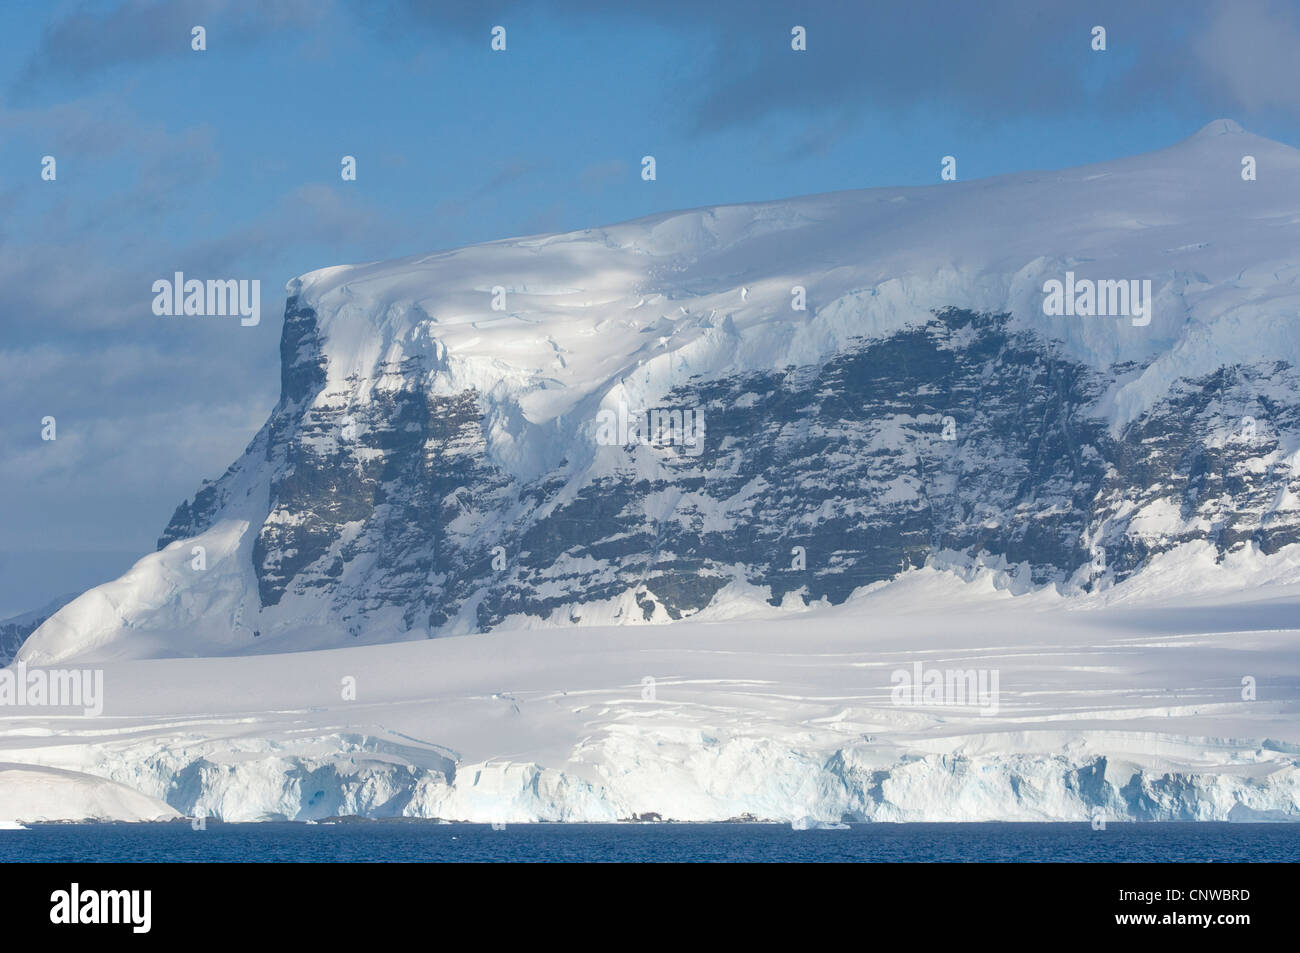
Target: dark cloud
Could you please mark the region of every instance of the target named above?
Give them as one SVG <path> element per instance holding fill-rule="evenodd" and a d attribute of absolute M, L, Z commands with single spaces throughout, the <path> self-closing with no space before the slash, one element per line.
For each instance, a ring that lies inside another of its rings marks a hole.
<path fill-rule="evenodd" d="M 1278 114 L 1294 117 L 1300 113 L 1300 12 L 1295 3 L 1275 0 L 1239 0 L 1217 6 L 1206 29 L 1189 38 L 1189 44 L 1211 90 L 1228 111 L 1250 114 Z"/>
<path fill-rule="evenodd" d="M 323 37 L 322 27 L 345 9 L 353 25 L 398 39 L 417 33 L 428 56 L 430 39 L 485 42 L 491 25 L 536 23 L 666 28 L 709 49 L 670 94 L 682 123 L 699 135 L 776 115 L 817 116 L 836 111 L 897 111 L 923 104 L 1002 119 L 1033 118 L 1069 109 L 1100 115 L 1138 112 L 1153 105 L 1185 107 L 1191 115 L 1226 112 L 1300 117 L 1300 59 L 1293 55 L 1300 37 L 1294 0 L 1147 0 L 1096 0 L 1086 5 L 1044 3 L 1040 0 L 986 0 L 980 3 L 920 0 L 897 4 L 755 0 L 664 0 L 627 4 L 593 0 L 353 0 L 127 0 L 115 6 L 83 4 L 71 8 L 46 29 L 18 84 L 24 88 L 48 79 L 89 77 L 109 69 L 189 54 L 189 31 L 196 23 L 244 47 L 289 29 L 306 43 Z M 798 54 L 790 49 L 790 30 L 796 23 L 808 29 L 808 50 Z M 1109 50 L 1098 55 L 1088 48 L 1093 25 L 1107 28 Z"/>
<path fill-rule="evenodd" d="M 812 5 L 801 15 L 763 8 L 742 19 L 716 24 L 715 47 L 687 117 L 695 133 L 716 132 L 774 115 L 823 115 L 835 111 L 900 113 L 919 106 L 999 120 L 1060 115 L 1061 111 L 1102 112 L 1142 109 L 1145 95 L 1196 86 L 1196 64 L 1191 45 L 1196 32 L 1188 29 L 1174 54 L 1183 61 L 1180 69 L 1147 74 L 1134 69 L 1149 45 L 1169 36 L 1169 17 L 1188 25 L 1211 10 L 1181 3 L 1092 3 L 1084 7 L 1027 0 L 987 0 L 981 3 L 914 2 L 879 6 Z M 790 28 L 796 22 L 807 29 L 807 52 L 790 49 Z M 1096 53 L 1089 48 L 1093 25 L 1106 27 L 1108 50 Z"/>
<path fill-rule="evenodd" d="M 442 36 L 484 39 L 491 23 L 509 24 L 510 17 L 582 25 L 621 23 L 672 30 L 681 38 L 696 38 L 710 50 L 670 93 L 682 122 L 695 134 L 714 133 L 775 116 L 817 117 L 826 114 L 900 112 L 922 105 L 999 120 L 1053 116 L 1064 110 L 1098 116 L 1139 113 L 1154 106 L 1178 108 L 1193 117 L 1223 113 L 1300 118 L 1300 60 L 1294 53 L 1300 41 L 1295 0 L 1094 0 L 1086 5 L 1047 3 L 1042 0 L 985 0 L 979 3 L 927 0 L 890 4 L 761 0 L 661 0 L 639 3 L 610 3 L 603 0 L 509 0 L 489 5 L 473 2 L 393 0 L 375 17 L 372 3 L 351 3 L 353 13 L 380 30 L 408 31 L 413 27 Z M 1106 28 L 1108 51 L 1096 54 L 1089 48 L 1093 26 Z M 791 51 L 791 28 L 797 24 L 807 29 L 807 52 Z M 815 155 L 820 148 L 815 136 L 794 152 Z"/>
<path fill-rule="evenodd" d="M 89 78 L 119 66 L 135 66 L 167 58 L 191 55 L 191 29 L 202 25 L 208 33 L 209 50 L 217 39 L 246 46 L 284 30 L 309 30 L 332 12 L 331 0 L 257 0 L 251 3 L 234 0 L 127 0 L 112 7 L 86 2 L 71 7 L 44 29 L 38 46 L 19 75 L 16 89 L 26 92 L 46 81 Z"/>

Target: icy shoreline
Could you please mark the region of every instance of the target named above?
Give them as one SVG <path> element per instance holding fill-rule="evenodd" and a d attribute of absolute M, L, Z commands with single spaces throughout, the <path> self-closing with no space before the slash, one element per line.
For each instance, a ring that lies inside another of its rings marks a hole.
<path fill-rule="evenodd" d="M 678 624 L 664 627 L 547 629 L 259 657 L 105 662 L 105 714 L 97 718 L 54 713 L 1 717 L 0 821 L 207 817 L 215 821 L 320 820 L 349 815 L 495 823 L 628 821 L 635 818 L 688 822 L 999 821 L 1300 820 L 1300 661 L 1296 631 L 1278 623 L 1295 615 L 1300 592 L 1285 585 L 1253 604 L 1238 596 L 1173 607 L 1109 607 L 1083 612 L 1034 610 L 1032 601 L 969 598 L 945 613 L 935 592 L 915 579 L 906 604 L 868 600 L 780 619 Z M 974 707 L 896 705 L 889 676 L 918 662 L 930 667 L 998 670 L 1002 702 L 993 716 Z M 42 774 L 47 790 L 38 812 L 21 808 L 18 768 Z M 1256 697 L 1245 699 L 1244 678 L 1254 679 Z"/>

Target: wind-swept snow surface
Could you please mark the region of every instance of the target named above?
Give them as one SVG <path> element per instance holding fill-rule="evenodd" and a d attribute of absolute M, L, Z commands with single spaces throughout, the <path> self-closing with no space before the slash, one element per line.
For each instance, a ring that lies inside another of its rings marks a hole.
<path fill-rule="evenodd" d="M 1182 607 L 1098 607 L 1074 611 L 1005 599 L 990 587 L 943 614 L 916 610 L 945 600 L 943 574 L 915 574 L 909 595 L 862 599 L 780 620 L 520 631 L 288 655 L 111 663 L 105 666 L 106 712 L 99 718 L 53 717 L 37 712 L 0 721 L 0 761 L 95 776 L 136 791 L 143 802 L 227 820 L 318 819 L 334 815 L 399 816 L 487 822 L 758 819 L 813 826 L 844 821 L 1127 820 L 1300 820 L 1300 662 L 1295 625 L 1300 595 L 1284 587 L 1270 601 L 1202 602 Z M 898 695 L 898 672 L 912 673 L 996 673 L 996 697 L 918 699 Z M 41 816 L 89 810 L 55 798 Z M 13 775 L 0 772 L 0 806 L 13 798 Z M 0 807 L 0 817 L 31 818 L 33 813 Z M 149 813 L 129 804 L 124 817 Z"/>

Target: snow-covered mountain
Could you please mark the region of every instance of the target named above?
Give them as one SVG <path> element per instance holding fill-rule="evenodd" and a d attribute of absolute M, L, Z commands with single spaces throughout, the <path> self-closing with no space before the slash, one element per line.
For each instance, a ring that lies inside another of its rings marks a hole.
<path fill-rule="evenodd" d="M 91 663 L 104 688 L 92 709 L 15 704 L 0 711 L 0 826 L 46 819 L 317 819 L 340 815 L 488 821 L 775 820 L 801 827 L 855 821 L 1089 820 L 1102 837 L 1108 820 L 1292 820 L 1300 819 L 1300 660 L 1294 619 L 1300 606 L 1300 333 L 1300 153 L 1219 121 L 1165 151 L 1085 168 L 915 189 L 865 191 L 669 214 L 604 229 L 494 243 L 402 261 L 316 271 L 291 282 L 282 337 L 282 398 L 241 459 L 178 508 L 155 553 L 54 613 L 20 649 L 24 664 Z M 1149 280 L 1151 309 L 1125 315 L 1051 314 L 1050 285 Z M 676 412 L 692 443 L 620 445 L 619 427 L 645 407 Z M 994 679 L 991 695 L 928 698 L 897 693 L 901 678 Z"/>
<path fill-rule="evenodd" d="M 242 457 L 177 509 L 154 554 L 63 608 L 31 635 L 19 654 L 27 663 L 287 651 L 546 625 L 609 625 L 727 617 L 754 607 L 831 603 L 918 566 L 996 564 L 1013 592 L 1049 585 L 1068 595 L 1102 591 L 1190 553 L 1210 567 L 1229 554 L 1277 578 L 1300 565 L 1300 397 L 1300 152 L 1219 120 L 1166 150 L 1092 166 L 906 189 L 878 189 L 665 214 L 606 228 L 497 242 L 392 262 L 322 269 L 289 282 L 282 340 L 281 399 Z M 1047 283 L 1151 282 L 1147 315 L 1045 314 Z M 610 422 L 655 407 L 704 424 L 693 445 L 610 445 Z M 1243 179 L 1243 157 L 1252 156 L 1258 179 Z"/>
<path fill-rule="evenodd" d="M 0 621 L 0 667 L 9 664 L 28 637 L 47 619 L 78 595 L 74 592 L 57 597 L 39 608 L 22 613 Z"/>

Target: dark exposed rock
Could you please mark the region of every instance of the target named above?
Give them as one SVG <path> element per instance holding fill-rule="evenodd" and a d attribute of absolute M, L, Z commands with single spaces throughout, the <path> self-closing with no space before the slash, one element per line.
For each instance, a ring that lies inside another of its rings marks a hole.
<path fill-rule="evenodd" d="M 1157 553 L 1190 539 L 1206 539 L 1225 552 L 1252 542 L 1266 553 L 1297 540 L 1300 520 L 1276 503 L 1293 481 L 1284 443 L 1300 429 L 1292 371 L 1277 363 L 1224 368 L 1204 380 L 1180 382 L 1166 398 L 1115 436 L 1093 409 L 1115 379 L 1066 359 L 1050 342 L 1013 327 L 1008 317 L 947 309 L 923 326 L 855 344 L 818 365 L 690 381 L 664 397 L 662 407 L 702 407 L 707 426 L 703 450 L 695 457 L 674 447 L 627 447 L 627 466 L 608 476 L 565 464 L 524 485 L 489 458 L 479 393 L 431 394 L 416 358 L 382 370 L 401 386 L 375 391 L 363 409 L 315 406 L 326 375 L 313 312 L 291 297 L 285 317 L 281 401 L 241 462 L 178 508 L 159 545 L 201 533 L 222 513 L 239 467 L 259 459 L 270 463 L 269 508 L 251 553 L 262 606 L 277 605 L 290 592 L 321 594 L 354 635 L 376 610 L 398 606 L 408 627 L 436 634 L 453 626 L 488 629 L 515 613 L 545 616 L 564 607 L 580 622 L 583 605 L 633 594 L 637 610 L 648 620 L 659 608 L 675 619 L 700 610 L 733 580 L 769 588 L 774 602 L 790 593 L 839 603 L 858 587 L 893 577 L 939 551 L 995 556 L 1025 566 L 1033 581 L 1089 585 L 1126 578 Z M 1179 530 L 1161 534 L 1132 523 L 1143 508 L 1163 501 L 1180 517 Z M 637 455 L 654 455 L 658 468 L 636 467 Z M 1237 435 L 1246 416 L 1257 422 L 1252 436 Z"/>

